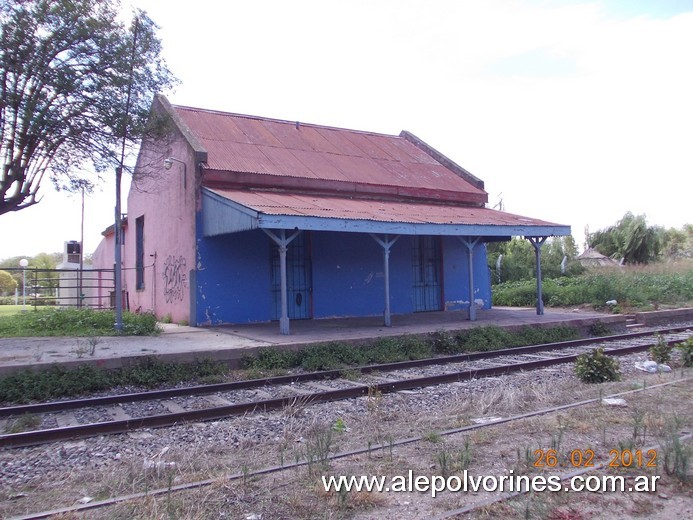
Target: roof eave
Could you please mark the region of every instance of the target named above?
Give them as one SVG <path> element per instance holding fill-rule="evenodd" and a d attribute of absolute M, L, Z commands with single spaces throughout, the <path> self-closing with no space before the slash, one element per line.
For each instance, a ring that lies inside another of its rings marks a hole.
<path fill-rule="evenodd" d="M 207 162 L 208 158 L 208 153 L 189 127 L 168 100 L 163 94 L 157 94 L 154 103 L 154 109 L 158 108 L 170 117 L 176 127 L 193 151 L 196 165 Z"/>
<path fill-rule="evenodd" d="M 410 132 L 402 130 L 399 136 L 410 142 L 430 156 L 438 162 L 458 175 L 478 189 L 484 190 L 484 182 L 450 159 Z"/>

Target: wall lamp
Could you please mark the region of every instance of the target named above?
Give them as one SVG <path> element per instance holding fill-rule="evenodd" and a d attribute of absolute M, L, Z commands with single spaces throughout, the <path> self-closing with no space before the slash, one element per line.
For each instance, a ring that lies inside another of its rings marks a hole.
<path fill-rule="evenodd" d="M 174 162 L 176 162 L 183 165 L 184 175 L 184 189 L 188 188 L 187 187 L 187 166 L 185 162 L 181 160 L 177 159 L 173 157 L 170 157 L 164 160 L 164 166 L 166 170 L 170 170 Z"/>

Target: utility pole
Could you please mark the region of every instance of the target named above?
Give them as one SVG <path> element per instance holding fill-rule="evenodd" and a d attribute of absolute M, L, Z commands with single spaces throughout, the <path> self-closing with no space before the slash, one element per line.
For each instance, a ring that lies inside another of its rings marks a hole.
<path fill-rule="evenodd" d="M 130 69 L 130 79 L 128 86 L 125 111 L 122 124 L 122 144 L 120 162 L 118 167 L 116 167 L 116 198 L 114 240 L 115 244 L 115 308 L 115 323 L 114 327 L 117 332 L 121 332 L 123 328 L 123 315 L 122 295 L 123 291 L 122 274 L 122 233 L 121 190 L 122 172 L 124 163 L 126 144 L 128 132 L 128 120 L 130 108 L 135 58 L 136 54 L 139 20 L 136 16 L 133 32 L 133 40 Z"/>

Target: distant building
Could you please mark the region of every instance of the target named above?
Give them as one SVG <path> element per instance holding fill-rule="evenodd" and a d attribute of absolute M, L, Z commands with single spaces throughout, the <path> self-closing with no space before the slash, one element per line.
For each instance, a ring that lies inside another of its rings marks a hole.
<path fill-rule="evenodd" d="M 600 253 L 596 250 L 588 247 L 582 254 L 578 256 L 576 260 L 585 268 L 596 267 L 618 267 L 619 263 L 612 259 Z"/>
<path fill-rule="evenodd" d="M 534 237 L 539 246 L 547 236 L 570 234 L 570 227 L 485 208 L 488 198 L 482 181 L 405 130 L 396 136 L 171 105 L 162 95 L 155 100 L 153 111 L 172 120 L 172 136 L 167 142 L 143 142 L 127 203 L 128 212 L 123 249 L 124 281 L 131 310 L 143 310 L 198 325 L 279 320 L 282 332 L 289 333 L 289 319 L 384 315 L 387 325 L 391 314 L 463 309 L 475 320 L 476 308 L 491 307 L 491 289 L 485 243 L 517 236 Z M 94 267 L 113 267 L 113 235 L 111 229 L 93 256 Z"/>

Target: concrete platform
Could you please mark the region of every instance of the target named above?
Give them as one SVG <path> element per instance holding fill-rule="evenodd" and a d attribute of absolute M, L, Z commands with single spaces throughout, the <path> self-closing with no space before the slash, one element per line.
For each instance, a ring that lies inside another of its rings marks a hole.
<path fill-rule="evenodd" d="M 236 368 L 242 357 L 251 354 L 259 348 L 268 347 L 299 349 L 311 344 L 337 341 L 355 344 L 370 342 L 379 338 L 406 335 L 423 335 L 442 330 L 455 331 L 473 327 L 493 325 L 510 329 L 527 325 L 540 327 L 573 326 L 585 331 L 597 321 L 601 321 L 615 331 L 625 331 L 626 316 L 606 314 L 583 310 L 561 311 L 546 309 L 544 316 L 538 316 L 534 308 L 497 308 L 478 312 L 476 321 L 468 322 L 466 312 L 451 311 L 396 315 L 392 317 L 393 327 L 383 327 L 381 317 L 305 320 L 291 322 L 291 336 L 281 335 L 277 322 L 205 328 L 197 328 L 165 324 L 161 335 L 153 337 L 99 337 L 93 346 L 88 338 L 62 337 L 32 338 L 0 338 L 0 377 L 27 368 L 42 369 L 56 363 L 72 367 L 86 363 L 109 369 L 131 365 L 146 356 L 153 356 L 166 362 L 193 362 L 200 359 L 221 360 Z M 89 352 L 94 345 L 94 353 Z"/>

